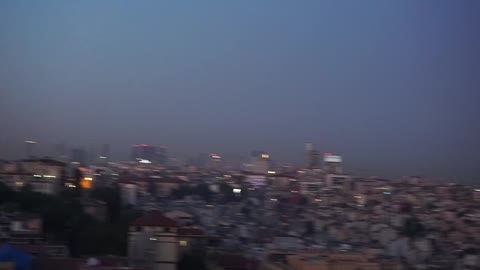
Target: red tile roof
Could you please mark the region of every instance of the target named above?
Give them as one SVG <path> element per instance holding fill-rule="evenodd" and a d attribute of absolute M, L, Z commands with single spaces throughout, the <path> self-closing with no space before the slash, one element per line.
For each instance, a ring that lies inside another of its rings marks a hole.
<path fill-rule="evenodd" d="M 158 211 L 153 211 L 149 213 L 148 214 L 136 219 L 136 220 L 132 222 L 131 226 L 149 226 L 168 227 L 176 227 L 178 226 L 175 220 L 168 218 L 164 216 Z"/>

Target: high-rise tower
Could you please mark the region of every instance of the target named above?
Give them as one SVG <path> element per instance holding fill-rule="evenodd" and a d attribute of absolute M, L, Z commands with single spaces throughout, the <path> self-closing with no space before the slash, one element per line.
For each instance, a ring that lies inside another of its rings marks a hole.
<path fill-rule="evenodd" d="M 320 168 L 320 155 L 318 150 L 316 150 L 315 145 L 311 143 L 307 143 L 305 147 L 306 152 L 307 168 L 310 169 L 316 169 Z"/>

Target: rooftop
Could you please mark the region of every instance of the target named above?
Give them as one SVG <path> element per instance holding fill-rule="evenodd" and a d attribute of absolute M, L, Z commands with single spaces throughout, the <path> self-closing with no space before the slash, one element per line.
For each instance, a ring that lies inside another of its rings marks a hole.
<path fill-rule="evenodd" d="M 38 159 L 25 159 L 21 161 L 24 162 L 37 162 L 44 163 L 48 165 L 61 166 L 66 166 L 66 163 L 60 161 L 47 158 L 42 158 Z"/>
<path fill-rule="evenodd" d="M 151 211 L 151 212 L 143 216 L 138 218 L 134 221 L 133 221 L 131 225 L 134 226 L 148 226 L 169 227 L 178 227 L 177 222 L 174 220 L 164 216 L 158 211 Z"/>

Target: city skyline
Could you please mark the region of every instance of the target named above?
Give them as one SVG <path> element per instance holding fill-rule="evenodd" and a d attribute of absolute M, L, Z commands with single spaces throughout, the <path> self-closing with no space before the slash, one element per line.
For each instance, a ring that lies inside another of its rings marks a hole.
<path fill-rule="evenodd" d="M 275 155 L 280 151 L 264 151 L 254 150 L 236 153 L 228 153 L 208 150 L 200 152 L 179 152 L 165 145 L 158 145 L 141 143 L 125 146 L 121 146 L 121 151 L 113 151 L 115 154 L 108 157 L 109 161 L 132 161 L 132 148 L 137 147 L 153 147 L 168 150 L 168 158 L 170 162 L 175 161 L 169 165 L 189 164 L 193 160 L 198 159 L 199 155 L 211 156 L 215 154 L 206 154 L 213 152 L 218 153 L 228 165 L 236 164 L 237 169 L 248 170 L 248 166 L 254 153 L 265 153 L 271 161 L 275 163 L 278 168 L 282 168 L 282 164 L 289 164 L 301 169 L 311 169 L 311 160 L 309 146 L 314 145 L 312 149 L 316 152 L 320 169 L 326 170 L 326 160 L 323 160 L 328 156 L 333 156 L 341 158 L 341 163 L 347 168 L 343 173 L 354 176 L 363 177 L 374 177 L 387 178 L 393 180 L 399 180 L 409 176 L 418 176 L 425 177 L 439 183 L 453 183 L 476 184 L 475 178 L 466 181 L 455 177 L 445 177 L 419 173 L 406 170 L 397 174 L 392 174 L 386 173 L 376 167 L 370 168 L 360 167 L 349 160 L 348 155 L 346 158 L 341 152 L 329 150 L 322 151 L 323 148 L 309 142 L 300 147 L 297 159 L 281 159 L 282 155 Z M 58 159 L 56 150 L 60 145 L 65 152 L 62 159 L 68 161 L 74 161 L 75 151 L 82 150 L 89 165 L 98 164 L 99 160 L 103 158 L 102 153 L 103 149 L 108 143 L 96 146 L 84 146 L 61 144 L 44 145 L 44 147 L 37 147 L 43 145 L 39 142 L 35 141 L 35 150 L 30 158 L 45 158 Z M 30 141 L 25 141 L 23 152 L 18 154 L 15 159 L 21 160 L 29 157 L 32 150 L 30 147 L 25 148 L 25 143 Z M 345 158 L 347 161 L 345 166 Z"/>
<path fill-rule="evenodd" d="M 480 124 L 477 120 L 480 79 L 480 37 L 478 33 L 480 5 L 477 1 L 454 2 L 450 1 L 352 2 L 293 3 L 274 1 L 253 4 L 213 2 L 209 5 L 192 1 L 184 3 L 93 1 L 76 2 L 62 1 L 29 2 L 3 1 L 0 5 L 0 111 L 0 159 L 23 158 L 26 140 L 36 140 L 35 151 L 50 151 L 52 145 L 64 143 L 72 148 L 93 147 L 98 151 L 108 142 L 113 158 L 128 160 L 130 146 L 137 143 L 168 145 L 172 153 L 185 157 L 220 151 L 225 155 L 247 155 L 253 149 L 263 149 L 279 160 L 299 163 L 305 160 L 304 143 L 315 143 L 320 152 L 341 153 L 351 171 L 388 177 L 407 175 L 424 175 L 444 181 L 479 182 Z"/>

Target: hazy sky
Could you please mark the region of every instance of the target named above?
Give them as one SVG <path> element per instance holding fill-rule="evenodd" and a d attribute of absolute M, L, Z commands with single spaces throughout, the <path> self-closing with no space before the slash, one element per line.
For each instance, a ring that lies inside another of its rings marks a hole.
<path fill-rule="evenodd" d="M 268 150 L 276 160 L 301 162 L 303 158 L 304 142 L 314 142 L 322 150 L 342 154 L 348 168 L 355 172 L 386 176 L 421 174 L 444 179 L 480 182 L 480 0 L 325 1 L 247 1 L 64 1 L 4 1 L 0 2 L 0 158 L 17 158 L 24 155 L 23 139 L 36 139 L 46 155 L 54 143 L 99 148 L 102 143 L 110 143 L 115 158 L 127 158 L 131 144 L 144 143 L 170 146 L 171 152 L 186 156 L 204 152 L 244 155 L 255 149 Z"/>

